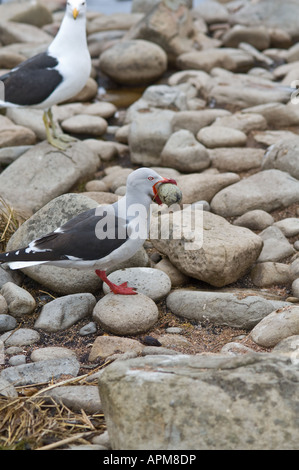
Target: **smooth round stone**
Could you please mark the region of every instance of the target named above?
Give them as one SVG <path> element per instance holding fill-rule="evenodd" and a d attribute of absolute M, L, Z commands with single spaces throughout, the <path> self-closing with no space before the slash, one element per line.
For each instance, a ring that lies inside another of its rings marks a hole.
<path fill-rule="evenodd" d="M 146 332 L 155 324 L 158 318 L 158 309 L 154 301 L 145 295 L 140 293 L 136 295 L 117 295 L 110 293 L 104 297 L 97 303 L 93 312 L 93 318 L 104 330 L 117 335 L 133 335 Z"/>
<path fill-rule="evenodd" d="M 0 332 L 5 332 L 11 330 L 12 330 L 17 326 L 17 322 L 15 318 L 10 315 L 6 314 L 1 314 L 0 317 Z"/>
<path fill-rule="evenodd" d="M 22 346 L 31 345 L 36 343 L 40 341 L 40 337 L 39 333 L 35 330 L 28 328 L 21 328 L 13 332 L 7 332 L 3 334 L 0 338 L 4 343 L 5 343 L 6 347 L 13 346 Z"/>
<path fill-rule="evenodd" d="M 129 287 L 136 289 L 138 293 L 142 293 L 153 300 L 158 301 L 165 297 L 171 291 L 171 281 L 168 275 L 162 271 L 154 268 L 140 267 L 134 267 L 115 271 L 108 276 L 108 279 L 112 282 L 119 285 L 127 281 Z M 107 284 L 103 283 L 103 290 L 106 295 L 110 290 Z"/>
<path fill-rule="evenodd" d="M 69 349 L 62 347 L 44 347 L 46 348 L 41 348 L 35 349 L 32 353 L 30 357 L 31 361 L 36 362 L 38 362 L 53 359 L 72 357 L 76 357 L 76 356 L 75 352 Z"/>
<path fill-rule="evenodd" d="M 11 366 L 17 366 L 22 365 L 26 363 L 26 356 L 24 355 L 15 355 L 17 356 L 12 356 L 9 360 L 10 367 Z"/>

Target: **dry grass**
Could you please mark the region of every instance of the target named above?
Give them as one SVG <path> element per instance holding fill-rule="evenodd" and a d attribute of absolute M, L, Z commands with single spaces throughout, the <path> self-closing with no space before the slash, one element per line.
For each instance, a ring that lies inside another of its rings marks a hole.
<path fill-rule="evenodd" d="M 83 409 L 79 412 L 72 411 L 62 403 L 58 403 L 51 397 L 42 396 L 46 391 L 58 386 L 62 386 L 62 382 L 55 384 L 51 384 L 41 388 L 36 385 L 18 388 L 19 396 L 15 398 L 9 398 L 0 395 L 0 450 L 45 450 L 60 449 L 71 444 L 88 444 L 93 436 L 103 433 L 105 429 L 104 415 L 100 413 L 88 416 Z M 63 384 L 69 384 L 82 382 L 87 375 L 64 381 Z"/>
<path fill-rule="evenodd" d="M 24 221 L 26 218 L 16 212 L 4 199 L 0 197 L 0 252 L 5 251 L 6 245 L 11 237 Z"/>

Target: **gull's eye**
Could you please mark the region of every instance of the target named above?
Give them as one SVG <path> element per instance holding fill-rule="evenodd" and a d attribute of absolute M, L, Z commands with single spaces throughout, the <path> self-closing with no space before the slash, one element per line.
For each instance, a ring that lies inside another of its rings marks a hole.
<path fill-rule="evenodd" d="M 150 176 L 151 177 L 148 177 L 149 182 L 150 181 L 154 180 L 154 177 Z"/>

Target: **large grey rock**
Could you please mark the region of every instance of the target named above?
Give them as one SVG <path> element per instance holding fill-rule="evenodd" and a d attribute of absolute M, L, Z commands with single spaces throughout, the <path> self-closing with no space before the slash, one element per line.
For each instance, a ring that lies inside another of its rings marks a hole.
<path fill-rule="evenodd" d="M 160 165 L 161 161 L 161 153 L 168 139 L 172 133 L 171 121 L 174 114 L 174 111 L 155 109 L 145 113 L 138 112 L 138 117 L 135 117 L 130 126 L 129 137 L 129 145 L 131 156 L 131 162 L 134 164 L 141 164 L 147 166 Z"/>
<path fill-rule="evenodd" d="M 141 40 L 124 40 L 118 42 L 114 45 L 102 53 L 100 57 L 99 66 L 102 72 L 118 83 L 128 85 L 137 85 L 154 82 L 167 70 L 167 57 L 165 52 L 160 46 L 149 41 Z"/>
<path fill-rule="evenodd" d="M 297 449 L 299 436 L 298 425 L 298 383 L 299 377 L 298 366 L 288 358 L 267 354 L 252 353 L 234 357 L 217 355 L 199 356 L 180 355 L 172 356 L 151 356 L 113 363 L 106 368 L 99 378 L 99 390 L 112 447 L 116 450 L 143 450 L 147 449 L 160 450 L 216 450 Z"/>
<path fill-rule="evenodd" d="M 13 317 L 18 318 L 24 317 L 23 315 L 32 313 L 36 306 L 35 300 L 31 294 L 24 289 L 17 285 L 12 282 L 7 282 L 1 289 L 1 294 L 5 299 L 7 303 L 9 312 Z"/>
<path fill-rule="evenodd" d="M 13 332 L 7 332 L 3 334 L 0 338 L 3 342 L 6 347 L 13 346 L 21 346 L 19 347 L 30 345 L 30 346 L 40 341 L 40 337 L 39 333 L 35 330 L 30 328 L 20 328 Z"/>
<path fill-rule="evenodd" d="M 96 299 L 91 293 L 85 293 L 81 294 L 74 294 L 58 298 L 44 305 L 42 309 L 39 317 L 35 323 L 35 329 L 41 329 L 47 332 L 54 332 L 64 330 L 68 328 L 80 320 L 91 314 L 96 304 Z"/>
<path fill-rule="evenodd" d="M 223 43 L 226 47 L 238 47 L 240 43 L 244 42 L 250 44 L 259 50 L 267 49 L 270 45 L 271 38 L 269 32 L 266 28 L 260 27 L 245 27 L 241 25 L 236 25 L 226 32 L 222 39 Z"/>
<path fill-rule="evenodd" d="M 40 395 L 44 397 L 49 397 L 59 404 L 63 404 L 70 409 L 76 412 L 81 412 L 82 408 L 87 414 L 94 414 L 101 413 L 102 411 L 101 401 L 100 400 L 98 387 L 95 385 L 71 385 L 69 386 L 57 387 L 51 390 L 48 390 Z"/>
<path fill-rule="evenodd" d="M 3 148 L 15 145 L 23 146 L 32 145 L 36 143 L 36 137 L 33 131 L 24 126 L 19 125 L 15 125 L 10 119 L 5 116 L 0 115 L 0 123 L 1 127 L 0 132 L 0 148 Z"/>
<path fill-rule="evenodd" d="M 55 359 L 26 364 L 7 368 L 0 373 L 0 377 L 17 386 L 19 386 L 46 382 L 57 379 L 63 375 L 77 376 L 80 368 L 80 364 L 76 358 L 61 358 L 59 359 Z"/>
<path fill-rule="evenodd" d="M 219 171 L 236 172 L 241 172 L 246 171 L 257 168 L 261 166 L 264 153 L 264 149 L 245 147 L 221 147 L 221 148 L 208 149 L 210 159 L 211 157 L 212 167 L 216 167 Z"/>
<path fill-rule="evenodd" d="M 129 39 L 139 39 L 149 41 L 158 45 L 166 52 L 168 61 L 173 62 L 178 55 L 191 49 L 193 42 L 192 40 L 193 28 L 192 14 L 183 1 L 166 0 L 159 3 L 152 8 L 150 12 L 146 15 L 130 29 L 126 36 Z"/>
<path fill-rule="evenodd" d="M 223 109 L 204 109 L 202 110 L 195 110 L 179 111 L 174 114 L 172 120 L 172 128 L 174 132 L 185 129 L 191 132 L 195 135 L 198 133 L 201 128 L 206 127 L 213 123 L 217 118 L 228 117 L 232 114 L 228 111 Z"/>
<path fill-rule="evenodd" d="M 3 378 L 0 377 L 0 396 L 2 396 L 14 398 L 18 397 L 18 393 L 12 384 Z"/>
<path fill-rule="evenodd" d="M 11 238 L 7 246 L 8 251 L 24 247 L 33 240 L 49 233 L 83 211 L 97 207 L 97 203 L 89 198 L 78 194 L 66 194 L 53 200 L 37 212 L 22 225 Z M 95 274 L 93 270 L 89 271 L 81 271 L 74 269 L 67 269 L 50 266 L 39 265 L 23 269 L 23 272 L 46 288 L 62 294 L 68 294 L 86 292 L 95 292 L 100 288 L 101 284 L 100 280 Z"/>
<path fill-rule="evenodd" d="M 0 314 L 0 333 L 12 330 L 17 327 L 17 322 L 15 318 L 13 316 L 6 314 Z"/>
<path fill-rule="evenodd" d="M 176 179 L 178 186 L 181 190 L 183 195 L 183 204 L 191 204 L 198 201 L 203 200 L 210 202 L 215 195 L 224 188 L 239 181 L 240 178 L 238 174 L 228 172 L 226 173 L 213 174 L 205 173 L 195 173 L 178 176 Z"/>
<path fill-rule="evenodd" d="M 104 330 L 117 335 L 133 335 L 147 332 L 155 324 L 158 319 L 158 309 L 155 303 L 152 299 L 141 293 L 134 295 L 127 295 L 123 296 L 110 293 L 103 298 L 99 300 L 94 309 L 93 314 L 93 318 Z"/>
<path fill-rule="evenodd" d="M 152 243 L 159 251 L 168 256 L 169 260 L 184 274 L 203 281 L 215 286 L 221 287 L 234 282 L 245 274 L 256 260 L 262 248 L 262 239 L 247 229 L 231 225 L 223 218 L 206 211 L 196 210 L 187 210 L 174 212 L 172 217 L 167 213 L 161 216 L 161 232 L 158 225 L 159 221 L 158 217 L 152 217 L 151 234 Z"/>
<path fill-rule="evenodd" d="M 258 344 L 266 348 L 274 346 L 282 340 L 291 336 L 299 334 L 299 307 L 296 305 L 290 305 L 283 308 L 277 309 L 269 314 L 256 325 L 251 332 L 252 339 Z"/>
<path fill-rule="evenodd" d="M 14 21 L 3 21 L 1 17 L 0 28 L 0 40 L 3 45 L 7 45 L 15 43 L 24 43 L 31 42 L 42 43 L 46 45 L 50 43 L 53 39 L 53 37 L 38 27 L 33 25 L 22 23 L 18 23 Z"/>
<path fill-rule="evenodd" d="M 252 25 L 253 26 L 262 25 L 271 28 L 279 28 L 287 32 L 292 36 L 294 40 L 298 40 L 298 35 L 299 25 L 298 21 L 299 13 L 299 6 L 297 0 L 288 0 L 282 3 L 278 0 L 261 0 L 258 2 L 243 2 L 238 9 L 230 15 L 230 21 L 234 24 Z"/>
<path fill-rule="evenodd" d="M 258 262 L 279 261 L 290 256 L 295 253 L 295 249 L 293 247 L 286 238 L 278 227 L 274 226 L 268 227 L 259 234 L 263 241 L 263 248 L 257 261 Z"/>
<path fill-rule="evenodd" d="M 70 146 L 65 152 L 58 151 L 46 142 L 37 145 L 24 154 L 1 173 L 0 178 L 0 196 L 16 209 L 30 215 L 35 212 L 56 197 L 69 191 L 79 180 L 92 174 L 96 171 L 99 161 L 97 155 L 90 150 L 90 148 L 83 143 L 77 141 Z"/>
<path fill-rule="evenodd" d="M 288 173 L 294 177 L 294 178 L 299 179 L 299 159 L 298 155 L 299 141 L 299 137 L 295 137 L 291 139 L 284 139 L 279 141 L 275 144 L 270 147 L 266 153 L 265 156 L 262 167 L 265 170 L 274 168 Z"/>
<path fill-rule="evenodd" d="M 287 103 L 290 99 L 290 94 L 289 90 L 282 87 L 273 81 L 252 75 L 246 74 L 239 74 L 226 71 L 223 73 L 220 68 L 212 73 L 216 76 L 211 80 L 206 92 L 209 98 L 214 101 L 216 105 L 220 107 L 234 104 L 234 108 L 244 108 L 272 103 L 276 102 L 281 103 Z M 207 55 L 211 50 L 206 50 Z"/>
<path fill-rule="evenodd" d="M 205 291 L 197 291 L 180 289 L 173 292 L 167 297 L 167 306 L 175 315 L 192 321 L 203 322 L 207 321 L 219 325 L 229 326 L 234 328 L 251 329 L 260 321 L 274 310 L 286 306 L 290 305 L 289 303 L 269 298 L 257 292 L 248 290 L 240 290 L 228 292 L 218 291 L 213 292 Z"/>
<path fill-rule="evenodd" d="M 208 152 L 206 148 L 196 140 L 194 136 L 190 131 L 183 129 L 172 134 L 168 140 L 162 151 L 161 157 L 161 164 L 167 167 L 171 167 L 183 172 L 195 172 L 207 168 L 210 164 L 210 160 Z"/>
<path fill-rule="evenodd" d="M 146 14 L 150 12 L 156 4 L 160 3 L 161 0 L 133 0 L 131 9 L 132 13 L 144 13 Z M 193 0 L 181 0 L 180 2 L 181 4 L 185 4 L 188 8 L 192 8 L 193 2 Z"/>
<path fill-rule="evenodd" d="M 254 63 L 253 57 L 246 52 L 239 49 L 229 48 L 215 48 L 211 49 L 207 49 L 198 51 L 196 50 L 188 51 L 178 56 L 176 64 L 179 69 L 186 70 L 192 69 L 210 72 L 213 68 L 220 67 L 230 71 L 238 72 L 239 71 L 250 68 Z"/>
<path fill-rule="evenodd" d="M 33 25 L 41 28 L 43 26 L 47 24 L 52 23 L 53 20 L 52 15 L 48 8 L 40 3 L 33 4 L 26 2 L 14 2 L 13 4 L 9 3 L 1 4 L 0 7 L 0 13 L 1 21 L 10 21 L 24 23 Z"/>
<path fill-rule="evenodd" d="M 225 217 L 239 216 L 251 210 L 260 209 L 270 212 L 276 209 L 286 207 L 294 203 L 299 202 L 299 181 L 289 175 L 288 173 L 273 169 L 274 170 L 265 170 L 244 179 L 222 190 L 215 195 L 211 203 L 211 210 L 216 213 Z"/>

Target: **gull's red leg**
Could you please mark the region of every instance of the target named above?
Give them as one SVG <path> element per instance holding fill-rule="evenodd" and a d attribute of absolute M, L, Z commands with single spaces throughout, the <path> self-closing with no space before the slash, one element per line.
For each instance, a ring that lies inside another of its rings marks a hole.
<path fill-rule="evenodd" d="M 100 279 L 108 285 L 111 290 L 114 294 L 123 295 L 136 295 L 137 293 L 134 288 L 130 288 L 127 286 L 127 282 L 124 283 L 120 285 L 119 286 L 113 283 L 108 279 L 105 271 L 97 270 L 95 272 Z"/>

